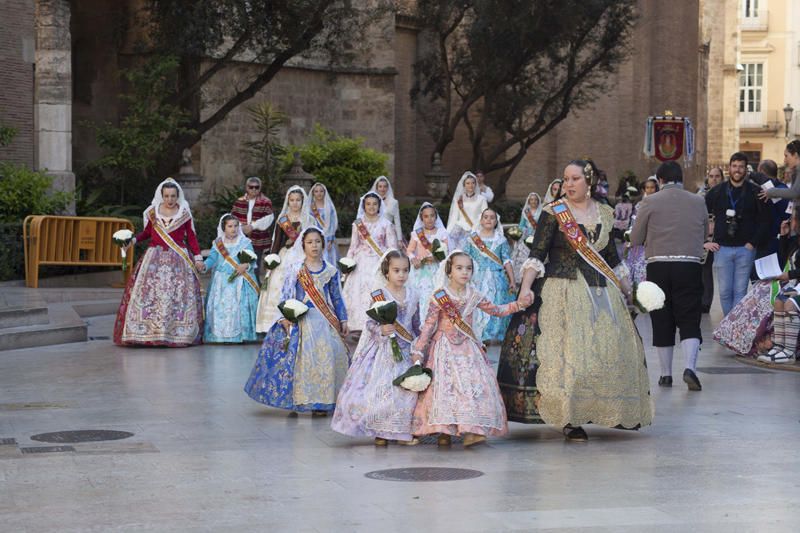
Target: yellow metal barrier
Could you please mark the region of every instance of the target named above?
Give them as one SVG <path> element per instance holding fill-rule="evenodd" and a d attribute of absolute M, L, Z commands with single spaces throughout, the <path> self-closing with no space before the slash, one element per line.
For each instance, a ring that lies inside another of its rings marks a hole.
<path fill-rule="evenodd" d="M 32 215 L 25 218 L 23 228 L 26 287 L 38 288 L 39 269 L 41 265 L 96 266 L 122 266 L 121 248 L 113 243 L 112 234 L 121 229 L 135 230 L 130 220 L 118 218 L 80 217 L 40 215 Z M 127 270 L 123 273 L 126 283 L 134 264 L 133 247 L 128 251 Z"/>

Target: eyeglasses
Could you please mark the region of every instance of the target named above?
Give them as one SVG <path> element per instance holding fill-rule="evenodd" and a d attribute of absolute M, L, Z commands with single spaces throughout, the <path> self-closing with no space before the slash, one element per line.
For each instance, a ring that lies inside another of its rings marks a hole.
<path fill-rule="evenodd" d="M 252 190 L 256 190 L 260 189 L 260 186 L 258 185 L 248 185 L 247 188 Z"/>

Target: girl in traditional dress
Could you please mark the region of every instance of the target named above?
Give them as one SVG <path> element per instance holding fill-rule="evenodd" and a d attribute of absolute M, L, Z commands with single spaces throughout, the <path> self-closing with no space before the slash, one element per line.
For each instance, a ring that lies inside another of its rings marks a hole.
<path fill-rule="evenodd" d="M 646 281 L 646 270 L 645 245 L 633 246 L 626 246 L 628 252 L 625 258 L 625 262 L 630 270 L 633 283 L 637 284 Z M 649 176 L 643 185 L 643 197 L 655 194 L 660 188 L 656 176 Z M 641 202 L 638 202 L 634 208 L 630 221 L 630 227 L 635 222 Z"/>
<path fill-rule="evenodd" d="M 515 280 L 521 279 L 521 267 L 524 262 L 529 256 L 530 249 L 525 242 L 526 238 L 534 236 L 543 207 L 541 197 L 536 193 L 530 193 L 527 198 L 520 216 L 519 226 L 522 231 L 522 237 L 517 241 L 513 247 L 512 256 L 512 264 Z"/>
<path fill-rule="evenodd" d="M 573 161 L 564 170 L 564 198 L 544 208 L 535 237 L 530 257 L 523 267 L 520 300 L 527 301 L 536 294 L 532 311 L 538 319 L 538 327 L 527 327 L 521 333 L 515 319 L 511 324 L 501 356 L 499 371 L 503 386 L 509 391 L 516 387 L 519 394 L 506 404 L 513 420 L 535 422 L 533 410 L 537 409 L 544 422 L 562 428 L 569 440 L 586 440 L 587 436 L 581 425 L 592 423 L 614 428 L 635 429 L 652 423 L 653 412 L 643 344 L 626 306 L 626 296 L 630 298 L 631 285 L 626 265 L 620 261 L 611 236 L 614 218 L 612 209 L 590 198 L 590 188 L 597 176 L 594 166 L 584 161 Z M 516 349 L 507 351 L 509 344 Z"/>
<path fill-rule="evenodd" d="M 480 293 L 495 305 L 505 304 L 513 301 L 516 286 L 511 261 L 511 250 L 503 231 L 500 218 L 494 210 L 488 208 L 481 213 L 479 222 L 468 238 L 467 252 L 473 260 L 475 269 L 472 280 Z M 485 342 L 503 341 L 511 317 L 492 316 L 479 310 L 474 317 L 473 326 L 480 339 Z"/>
<path fill-rule="evenodd" d="M 318 182 L 311 187 L 309 202 L 306 202 L 307 208 L 306 218 L 310 220 L 318 227 L 322 230 L 325 237 L 325 260 L 332 265 L 337 265 L 339 257 L 335 241 L 336 235 L 338 228 L 338 218 L 336 209 L 325 185 Z"/>
<path fill-rule="evenodd" d="M 563 180 L 558 178 L 551 182 L 548 186 L 543 202 L 546 205 L 553 202 L 561 197 L 561 191 Z"/>
<path fill-rule="evenodd" d="M 499 306 L 495 305 L 472 286 L 473 261 L 465 252 L 457 250 L 450 253 L 445 261 L 441 262 L 437 275 L 437 288 L 433 295 L 419 336 L 412 345 L 412 356 L 423 357 L 426 367 L 432 369 L 433 378 L 431 384 L 420 396 L 415 409 L 412 429 L 414 435 L 439 434 L 439 446 L 449 446 L 452 435 L 463 435 L 465 447 L 484 442 L 487 435 L 503 435 L 508 431 L 505 410 L 491 365 L 472 326 L 476 309 L 499 317 L 509 315 L 524 307 L 521 301 Z"/>
<path fill-rule="evenodd" d="M 210 254 L 205 261 L 205 269 L 213 269 L 211 281 L 207 291 L 204 341 L 212 343 L 237 343 L 257 341 L 255 326 L 259 287 L 255 279 L 255 263 L 239 264 L 237 257 L 242 250 L 248 250 L 256 254 L 251 242 L 243 233 L 238 219 L 233 214 L 226 214 L 221 217 L 217 231 L 217 237 L 212 244 Z M 233 273 L 237 274 L 233 281 L 228 280 Z"/>
<path fill-rule="evenodd" d="M 404 243 L 404 237 L 402 232 L 399 208 L 399 204 L 394 195 L 391 184 L 386 176 L 379 176 L 372 185 L 370 192 L 376 192 L 380 197 L 383 204 L 382 214 L 387 220 L 393 224 L 397 242 Z"/>
<path fill-rule="evenodd" d="M 434 241 L 438 239 L 445 249 L 448 250 L 448 234 L 434 206 L 427 201 L 421 205 L 410 239 L 407 251 L 413 266 L 410 277 L 412 283 L 419 295 L 420 303 L 420 315 L 424 317 L 427 312 L 429 301 L 434 289 L 435 277 L 439 263 L 432 254 L 432 248 Z"/>
<path fill-rule="evenodd" d="M 198 270 L 204 267 L 189 205 L 185 199 L 181 188 L 171 177 L 159 184 L 150 206 L 144 212 L 144 230 L 135 237 L 129 247 L 140 241 L 150 239 L 149 248 L 137 264 L 127 284 L 119 309 L 114 329 L 114 342 L 119 345 L 141 344 L 146 345 L 184 346 L 200 343 L 203 329 L 203 305 Z"/>
<path fill-rule="evenodd" d="M 357 263 L 356 269 L 348 275 L 343 289 L 345 301 L 350 318 L 350 329 L 354 331 L 363 331 L 367 319 L 366 310 L 373 304 L 370 297 L 374 273 L 384 252 L 398 246 L 395 230 L 391 222 L 382 216 L 383 204 L 377 193 L 369 192 L 361 198 L 356 219 L 353 223 L 351 241 L 347 256 Z"/>
<path fill-rule="evenodd" d="M 373 301 L 395 301 L 399 307 L 395 325 L 381 325 L 368 318 L 366 326 L 353 355 L 353 361 L 338 397 L 332 424 L 333 430 L 346 435 L 374 437 L 376 446 L 386 446 L 389 439 L 405 444 L 417 444 L 411 433 L 412 418 L 418 394 L 392 384 L 394 379 L 405 372 L 419 357 L 412 359 L 409 346 L 419 331 L 419 316 L 418 293 L 406 284 L 411 264 L 408 257 L 398 250 L 390 250 L 382 256 L 371 295 Z M 395 334 L 402 356 L 402 361 L 395 361 L 389 336 Z"/>
<path fill-rule="evenodd" d="M 283 206 L 276 220 L 270 252 L 280 256 L 281 262 L 275 269 L 266 272 L 265 279 L 259 297 L 256 326 L 257 332 L 267 332 L 280 317 L 281 314 L 276 305 L 281 302 L 280 296 L 286 272 L 289 267 L 286 260 L 286 254 L 293 246 L 301 232 L 312 225 L 305 209 L 307 198 L 305 191 L 300 187 L 295 185 L 289 188 L 286 194 Z"/>
<path fill-rule="evenodd" d="M 467 242 L 467 238 L 480 218 L 480 214 L 488 207 L 485 197 L 478 192 L 476 176 L 470 172 L 465 172 L 462 176 L 457 185 L 450 208 L 447 227 L 451 248 L 465 250 Z"/>
<path fill-rule="evenodd" d="M 296 413 L 311 411 L 314 416 L 323 416 L 334 409 L 337 395 L 346 375 L 349 362 L 349 353 L 343 339 L 348 334 L 347 315 L 341 294 L 338 269 L 323 259 L 325 237 L 317 227 L 307 227 L 299 236 L 287 258 L 288 265 L 280 300 L 298 299 L 310 308 L 295 326 L 282 317 L 273 325 L 264 340 L 254 367 L 245 386 L 245 392 L 254 400 L 269 406 L 290 410 Z"/>

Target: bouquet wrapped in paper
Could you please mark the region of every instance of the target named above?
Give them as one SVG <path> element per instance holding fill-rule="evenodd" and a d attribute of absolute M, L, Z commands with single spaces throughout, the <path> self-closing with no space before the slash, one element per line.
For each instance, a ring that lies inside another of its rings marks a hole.
<path fill-rule="evenodd" d="M 342 284 L 346 279 L 348 274 L 352 273 L 356 268 L 356 262 L 351 258 L 347 257 L 343 257 L 338 260 L 337 264 L 340 271 L 343 275 Z"/>
<path fill-rule="evenodd" d="M 237 255 L 237 259 L 240 264 L 251 264 L 257 260 L 256 254 L 252 250 L 244 249 L 239 251 Z M 240 275 L 236 271 L 230 275 L 227 282 L 233 282 L 236 277 Z"/>
<path fill-rule="evenodd" d="M 395 323 L 397 319 L 398 310 L 397 303 L 393 301 L 377 301 L 365 312 L 370 318 L 382 325 L 391 325 Z M 392 333 L 389 337 L 391 342 L 393 358 L 397 363 L 403 360 L 396 334 Z"/>
<path fill-rule="evenodd" d="M 505 229 L 505 234 L 506 238 L 514 242 L 519 241 L 523 236 L 523 232 L 519 226 L 515 225 L 516 226 L 511 226 Z"/>
<path fill-rule="evenodd" d="M 278 267 L 281 263 L 281 257 L 277 254 L 269 254 L 263 258 L 263 262 L 265 267 L 267 271 L 271 271 Z"/>
<path fill-rule="evenodd" d="M 532 235 L 524 239 L 524 244 L 529 247 L 528 248 L 532 249 L 534 240 L 534 236 Z"/>
<path fill-rule="evenodd" d="M 302 302 L 296 299 L 288 299 L 276 305 L 279 311 L 280 311 L 284 318 L 293 324 L 296 325 L 303 316 L 309 311 L 309 307 Z M 290 340 L 288 334 L 283 347 L 284 351 L 288 348 L 289 340 Z"/>
<path fill-rule="evenodd" d="M 121 247 L 122 263 L 122 269 L 123 271 L 127 270 L 127 251 L 126 249 L 133 239 L 133 231 L 126 229 L 120 229 L 112 235 L 112 239 L 115 244 Z"/>
<path fill-rule="evenodd" d="M 431 252 L 434 258 L 438 261 L 443 261 L 446 257 L 448 253 L 447 246 L 442 243 L 439 239 L 434 239 L 431 245 Z"/>
<path fill-rule="evenodd" d="M 420 362 L 417 362 L 401 375 L 394 379 L 392 384 L 413 392 L 422 392 L 426 390 L 430 384 L 432 379 L 432 370 L 423 366 Z"/>
<path fill-rule="evenodd" d="M 663 308 L 665 304 L 665 294 L 661 288 L 653 282 L 644 281 L 634 285 L 633 292 L 633 305 L 638 311 L 645 314 Z"/>

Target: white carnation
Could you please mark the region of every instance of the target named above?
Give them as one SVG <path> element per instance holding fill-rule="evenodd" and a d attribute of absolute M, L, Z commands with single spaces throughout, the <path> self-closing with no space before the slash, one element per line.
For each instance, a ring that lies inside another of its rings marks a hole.
<path fill-rule="evenodd" d="M 430 384 L 432 378 L 426 374 L 420 374 L 422 375 L 411 376 L 405 379 L 401 382 L 400 386 L 405 389 L 414 392 L 421 392 L 426 390 Z"/>
<path fill-rule="evenodd" d="M 295 317 L 301 316 L 301 315 L 306 313 L 310 309 L 307 305 L 300 301 L 296 299 L 287 299 L 284 304 L 284 308 L 291 311 Z"/>
<path fill-rule="evenodd" d="M 663 308 L 665 303 L 665 294 L 661 288 L 656 284 L 652 282 L 645 281 L 638 284 L 635 291 L 635 298 L 636 302 L 645 312 L 649 312 Z"/>
<path fill-rule="evenodd" d="M 248 249 L 243 249 L 242 252 L 243 253 L 249 257 L 250 257 L 252 261 L 255 261 L 257 259 L 257 255 L 252 251 Z"/>
<path fill-rule="evenodd" d="M 129 240 L 133 238 L 133 231 L 126 229 L 121 229 L 114 233 L 112 237 L 114 240 L 125 241 Z"/>
<path fill-rule="evenodd" d="M 344 266 L 348 268 L 353 268 L 356 266 L 356 262 L 352 259 L 348 257 L 344 257 L 340 259 L 339 258 L 339 263 Z"/>
<path fill-rule="evenodd" d="M 281 259 L 279 255 L 275 254 L 270 254 L 264 257 L 263 261 L 265 265 L 268 270 L 272 270 L 276 268 L 281 263 Z"/>
<path fill-rule="evenodd" d="M 389 304 L 390 304 L 390 302 L 384 301 L 378 301 L 373 303 L 370 307 L 371 310 L 375 310 L 376 312 L 380 312 L 380 309 Z"/>
<path fill-rule="evenodd" d="M 532 246 L 534 238 L 533 236 L 529 236 L 524 240 L 525 244 L 530 246 L 531 244 Z"/>

